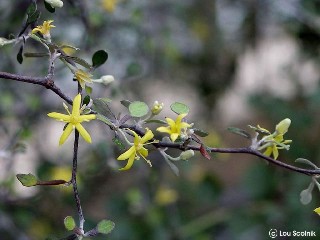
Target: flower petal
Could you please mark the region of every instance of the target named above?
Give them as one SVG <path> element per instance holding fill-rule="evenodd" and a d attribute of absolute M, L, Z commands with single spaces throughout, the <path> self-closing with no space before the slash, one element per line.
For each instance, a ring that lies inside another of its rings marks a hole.
<path fill-rule="evenodd" d="M 84 139 L 86 142 L 90 143 L 92 142 L 91 138 L 89 134 L 85 129 L 80 123 L 79 123 L 75 125 L 76 129 L 78 130 L 80 134 Z"/>
<path fill-rule="evenodd" d="M 118 169 L 122 171 L 125 170 L 129 170 L 132 166 L 134 162 L 135 156 L 135 154 L 134 154 L 129 157 L 131 158 L 129 158 L 127 163 L 125 167 Z"/>
<path fill-rule="evenodd" d="M 59 145 L 62 145 L 67 139 L 73 130 L 73 125 L 69 123 L 63 132 L 61 136 L 59 141 Z"/>
<path fill-rule="evenodd" d="M 161 126 L 163 127 L 159 127 L 155 130 L 157 131 L 171 134 L 172 131 L 171 130 L 169 127 L 165 127 Z"/>
<path fill-rule="evenodd" d="M 50 112 L 52 113 L 48 113 L 47 116 L 48 116 L 55 119 L 60 120 L 58 121 L 70 122 L 70 115 L 63 114 L 55 112 Z"/>
<path fill-rule="evenodd" d="M 178 138 L 179 134 L 177 133 L 173 133 L 169 135 L 171 136 L 170 137 L 172 141 L 172 142 L 176 142 L 174 141 Z"/>
<path fill-rule="evenodd" d="M 96 115 L 94 114 L 90 114 L 86 115 L 82 115 L 77 118 L 80 120 L 80 122 L 93 120 L 96 119 Z"/>
<path fill-rule="evenodd" d="M 139 152 L 137 153 L 141 154 L 144 158 L 148 156 L 148 150 L 145 148 L 143 147 L 137 151 Z"/>
<path fill-rule="evenodd" d="M 152 131 L 148 129 L 144 136 L 141 138 L 141 142 L 142 144 L 150 140 L 154 137 L 154 135 Z"/>
<path fill-rule="evenodd" d="M 132 156 L 135 156 L 136 150 L 134 146 L 131 147 L 125 152 L 118 157 L 117 160 L 124 160 L 128 159 Z"/>
<path fill-rule="evenodd" d="M 180 125 L 180 129 L 188 128 L 192 126 L 191 125 L 185 122 L 182 122 Z"/>
<path fill-rule="evenodd" d="M 73 102 L 72 116 L 74 117 L 78 117 L 80 114 L 81 97 L 81 95 L 79 94 L 77 94 L 74 99 Z"/>
<path fill-rule="evenodd" d="M 278 149 L 275 144 L 273 147 L 272 153 L 273 152 L 274 159 L 277 159 L 279 155 Z"/>
<path fill-rule="evenodd" d="M 271 155 L 273 150 L 272 146 L 270 146 L 270 148 L 269 146 L 263 154 L 267 156 L 270 156 Z"/>
<path fill-rule="evenodd" d="M 171 129 L 175 128 L 176 123 L 173 119 L 166 117 L 166 120 L 168 124 Z"/>

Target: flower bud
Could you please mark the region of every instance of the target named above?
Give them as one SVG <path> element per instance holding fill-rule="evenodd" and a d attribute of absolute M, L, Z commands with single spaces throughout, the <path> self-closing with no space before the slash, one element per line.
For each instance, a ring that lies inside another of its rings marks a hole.
<path fill-rule="evenodd" d="M 182 152 L 181 151 L 180 158 L 180 159 L 185 160 L 186 160 L 194 156 L 194 151 L 190 149 L 191 150 L 189 150 Z"/>
<path fill-rule="evenodd" d="M 159 114 L 162 110 L 164 105 L 163 103 L 159 103 L 158 101 L 155 101 L 151 110 L 151 112 L 155 115 Z"/>
<path fill-rule="evenodd" d="M 52 6 L 54 8 L 59 8 L 63 7 L 63 2 L 60 0 L 45 0 L 45 2 L 46 2 Z"/>
<path fill-rule="evenodd" d="M 276 125 L 276 130 L 278 134 L 285 134 L 288 130 L 289 127 L 291 123 L 291 120 L 288 118 L 287 118 L 283 120 Z"/>

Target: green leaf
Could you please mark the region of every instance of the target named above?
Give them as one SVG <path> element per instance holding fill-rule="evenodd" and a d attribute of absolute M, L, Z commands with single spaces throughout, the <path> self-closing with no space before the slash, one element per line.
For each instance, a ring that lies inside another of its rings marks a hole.
<path fill-rule="evenodd" d="M 294 161 L 300 163 L 305 164 L 311 166 L 316 169 L 319 169 L 319 167 L 317 166 L 309 160 L 307 159 L 301 158 L 299 158 Z"/>
<path fill-rule="evenodd" d="M 113 124 L 109 119 L 104 116 L 100 114 L 97 114 L 96 116 L 98 120 L 99 120 L 110 126 L 113 126 Z"/>
<path fill-rule="evenodd" d="M 23 186 L 27 187 L 36 186 L 38 181 L 37 180 L 35 176 L 30 173 L 28 174 L 17 174 L 16 176 Z"/>
<path fill-rule="evenodd" d="M 171 107 L 171 110 L 177 114 L 184 114 L 189 112 L 189 107 L 186 105 L 182 103 L 178 102 L 173 102 L 175 103 L 171 104 L 170 109 Z"/>
<path fill-rule="evenodd" d="M 27 15 L 29 16 L 35 13 L 37 9 L 37 5 L 35 1 L 31 1 L 33 2 L 28 6 L 27 11 Z"/>
<path fill-rule="evenodd" d="M 125 146 L 123 142 L 117 137 L 116 137 L 111 140 L 118 146 L 121 151 L 125 150 Z"/>
<path fill-rule="evenodd" d="M 88 105 L 90 101 L 90 99 L 91 99 L 89 95 L 86 95 L 83 100 L 83 104 Z"/>
<path fill-rule="evenodd" d="M 111 100 L 107 98 L 97 98 L 93 100 L 93 102 L 94 110 L 101 114 L 102 115 L 108 118 L 115 118 L 114 114 L 113 113 L 109 107 L 108 103 L 112 101 Z"/>
<path fill-rule="evenodd" d="M 129 106 L 132 102 L 128 100 L 121 100 L 120 103 L 127 108 L 129 108 Z"/>
<path fill-rule="evenodd" d="M 47 53 L 36 53 L 26 52 L 25 54 L 24 52 L 24 57 L 46 57 L 50 55 Z"/>
<path fill-rule="evenodd" d="M 21 46 L 17 55 L 17 60 L 21 65 L 23 61 L 23 46 Z"/>
<path fill-rule="evenodd" d="M 151 120 L 146 120 L 145 123 L 156 123 L 163 124 L 167 124 L 167 122 L 163 120 L 155 119 L 149 119 Z"/>
<path fill-rule="evenodd" d="M 237 134 L 246 138 L 250 139 L 251 137 L 251 135 L 249 133 L 242 129 L 234 127 L 228 127 L 227 130 L 235 134 Z"/>
<path fill-rule="evenodd" d="M 28 13 L 28 15 L 27 22 L 25 23 L 30 24 L 37 21 L 40 16 L 40 11 L 36 10 L 35 12 L 29 15 Z"/>
<path fill-rule="evenodd" d="M 55 12 L 55 8 L 50 5 L 49 3 L 44 0 L 44 5 L 47 11 L 51 12 L 49 13 L 54 13 Z"/>
<path fill-rule="evenodd" d="M 306 190 L 301 191 L 300 196 L 300 202 L 304 205 L 306 205 L 310 203 L 312 199 L 312 194 L 310 190 L 308 189 L 304 189 Z"/>
<path fill-rule="evenodd" d="M 92 67 L 88 62 L 81 58 L 77 57 L 70 56 L 64 55 L 65 56 L 60 56 L 63 58 L 67 60 L 70 60 L 88 69 L 91 69 Z"/>
<path fill-rule="evenodd" d="M 114 229 L 115 225 L 115 223 L 109 220 L 103 220 L 98 223 L 97 228 L 98 232 L 102 234 L 108 234 Z"/>
<path fill-rule="evenodd" d="M 142 117 L 146 115 L 149 111 L 149 108 L 146 103 L 138 101 L 134 101 L 136 102 L 132 102 L 129 106 L 129 111 L 131 115 L 131 116 L 136 117 Z"/>
<path fill-rule="evenodd" d="M 209 133 L 204 131 L 200 129 L 193 128 L 195 134 L 201 137 L 205 137 L 209 135 Z"/>
<path fill-rule="evenodd" d="M 66 217 L 65 217 L 64 221 L 64 225 L 67 230 L 72 231 L 76 226 L 74 218 L 72 216 L 68 216 Z"/>
<path fill-rule="evenodd" d="M 92 89 L 93 91 L 92 87 L 85 85 L 85 90 L 87 94 L 92 94 Z"/>
<path fill-rule="evenodd" d="M 103 50 L 100 50 L 98 51 L 93 54 L 92 61 L 92 65 L 95 69 L 96 68 L 100 66 L 106 62 L 108 58 L 108 54 L 107 52 Z"/>

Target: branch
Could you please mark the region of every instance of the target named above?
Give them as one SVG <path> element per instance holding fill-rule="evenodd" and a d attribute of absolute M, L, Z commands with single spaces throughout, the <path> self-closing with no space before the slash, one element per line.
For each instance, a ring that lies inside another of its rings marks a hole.
<path fill-rule="evenodd" d="M 73 190 L 76 203 L 79 217 L 79 227 L 82 232 L 83 228 L 85 220 L 83 214 L 82 208 L 81 206 L 79 193 L 77 187 L 77 167 L 78 149 L 79 137 L 79 133 L 76 129 L 75 132 L 74 149 L 73 158 L 73 162 L 72 175 L 71 182 L 73 186 Z"/>
<path fill-rule="evenodd" d="M 0 78 L 22 82 L 30 83 L 43 86 L 48 89 L 49 89 L 55 93 L 63 99 L 68 103 L 72 105 L 72 100 L 61 91 L 60 88 L 57 87 L 52 79 L 53 78 L 47 77 L 49 76 L 43 77 L 34 77 L 26 76 L 4 72 L 0 72 Z"/>
<path fill-rule="evenodd" d="M 206 147 L 206 150 L 211 153 L 215 152 L 218 153 L 236 153 L 254 155 L 260 158 L 264 159 L 269 162 L 280 167 L 296 172 L 304 174 L 310 176 L 320 175 L 320 170 L 312 169 L 308 169 L 296 167 L 292 165 L 276 160 L 261 153 L 257 150 L 254 149 L 250 147 L 238 148 L 220 148 Z M 183 151 L 189 150 L 189 149 L 200 152 L 200 146 L 190 145 L 186 145 L 186 146 L 182 143 L 176 143 L 164 142 L 160 141 L 160 142 L 151 144 L 157 148 L 168 148 L 177 149 Z M 119 127 L 122 128 L 128 128 L 134 131 L 139 135 L 142 136 L 146 133 L 142 130 L 133 125 L 130 125 L 124 124 Z M 152 139 L 149 141 L 154 141 L 157 139 Z"/>

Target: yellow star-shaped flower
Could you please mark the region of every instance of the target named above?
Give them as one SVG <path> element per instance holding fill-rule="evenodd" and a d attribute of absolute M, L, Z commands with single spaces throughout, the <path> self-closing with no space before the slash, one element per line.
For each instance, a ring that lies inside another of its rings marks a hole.
<path fill-rule="evenodd" d="M 91 143 L 91 138 L 89 134 L 84 128 L 81 124 L 82 122 L 87 121 L 87 122 L 96 118 L 96 114 L 81 115 L 81 111 L 80 107 L 81 103 L 81 95 L 79 94 L 74 98 L 73 103 L 72 113 L 71 114 L 66 106 L 66 109 L 69 115 L 55 112 L 48 113 L 47 115 L 50 117 L 63 122 L 68 123 L 61 136 L 59 141 L 59 145 L 62 145 L 67 139 L 73 130 L 76 128 L 79 132 L 86 142 Z"/>
<path fill-rule="evenodd" d="M 187 114 L 181 114 L 179 115 L 178 115 L 175 121 L 172 119 L 167 117 L 166 120 L 169 126 L 165 127 L 158 127 L 156 130 L 160 132 L 164 132 L 170 134 L 170 137 L 173 143 L 181 134 L 181 131 L 187 128 L 191 127 L 191 125 L 185 122 L 181 122 L 183 121 L 181 120 L 187 116 Z"/>
<path fill-rule="evenodd" d="M 44 21 L 43 24 L 38 26 L 33 29 L 32 30 L 32 34 L 34 34 L 38 32 L 39 32 L 46 38 L 50 39 L 50 29 L 56 27 L 50 23 L 54 22 L 52 21 L 54 20 L 47 20 L 49 21 Z"/>
<path fill-rule="evenodd" d="M 147 144 L 147 142 L 150 140 L 154 137 L 154 135 L 151 130 L 148 129 L 144 136 L 142 138 L 139 136 L 133 131 L 130 131 L 133 133 L 134 137 L 134 142 L 132 146 L 125 152 L 118 157 L 117 160 L 126 160 L 128 159 L 126 166 L 118 170 L 127 170 L 131 168 L 135 159 L 140 159 L 139 155 L 151 166 L 152 166 L 150 161 L 145 158 L 148 156 L 148 150 L 143 146 Z"/>

